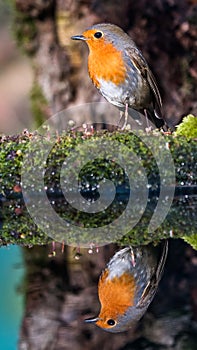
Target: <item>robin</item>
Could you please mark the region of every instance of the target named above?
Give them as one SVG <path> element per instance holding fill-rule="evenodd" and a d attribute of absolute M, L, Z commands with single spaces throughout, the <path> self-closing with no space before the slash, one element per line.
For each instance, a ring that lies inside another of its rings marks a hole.
<path fill-rule="evenodd" d="M 145 313 L 155 294 L 162 274 L 167 255 L 168 247 L 168 242 L 166 241 L 155 247 L 152 245 L 137 247 L 135 248 L 127 247 L 115 253 L 100 277 L 98 285 L 98 292 L 101 308 L 99 315 L 96 318 L 85 320 L 89 323 L 93 322 L 103 330 L 114 333 L 126 331 L 131 327 L 135 327 L 137 323 Z"/>
<path fill-rule="evenodd" d="M 95 86 L 106 99 L 125 113 L 125 120 L 122 129 L 124 129 L 127 123 L 128 113 L 128 108 L 130 107 L 145 115 L 146 119 L 151 121 L 159 128 L 165 125 L 161 110 L 162 104 L 160 94 L 154 77 L 144 57 L 134 42 L 122 29 L 115 25 L 111 24 L 97 24 L 87 29 L 81 35 L 77 35 L 70 37 L 74 40 L 81 40 L 86 42 L 89 48 L 88 66 L 90 78 Z"/>

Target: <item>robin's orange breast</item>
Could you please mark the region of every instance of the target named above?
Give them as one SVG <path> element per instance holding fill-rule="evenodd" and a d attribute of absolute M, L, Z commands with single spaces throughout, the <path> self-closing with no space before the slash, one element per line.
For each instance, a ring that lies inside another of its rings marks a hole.
<path fill-rule="evenodd" d="M 95 86 L 100 90 L 100 80 L 103 80 L 107 82 L 110 82 L 116 85 L 119 85 L 125 82 L 126 77 L 127 73 L 125 65 L 123 59 L 121 51 L 119 51 L 110 43 L 106 43 L 104 40 L 100 42 L 100 45 L 94 46 L 94 43 L 87 41 L 88 47 L 89 45 L 90 52 L 88 60 L 88 64 L 89 74 Z"/>

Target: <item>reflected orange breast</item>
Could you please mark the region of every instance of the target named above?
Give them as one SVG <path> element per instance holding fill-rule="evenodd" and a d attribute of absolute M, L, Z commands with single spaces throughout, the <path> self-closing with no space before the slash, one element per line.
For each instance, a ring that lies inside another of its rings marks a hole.
<path fill-rule="evenodd" d="M 106 313 L 106 308 L 110 315 L 115 317 L 117 315 L 123 315 L 129 307 L 133 306 L 134 302 L 135 292 L 136 288 L 135 281 L 133 276 L 127 272 L 123 273 L 120 277 L 116 277 L 112 279 L 107 279 L 108 272 L 106 269 L 102 275 L 99 281 L 98 289 L 99 297 L 101 305 L 101 311 L 99 317 L 103 318 L 102 317 L 102 313 Z"/>

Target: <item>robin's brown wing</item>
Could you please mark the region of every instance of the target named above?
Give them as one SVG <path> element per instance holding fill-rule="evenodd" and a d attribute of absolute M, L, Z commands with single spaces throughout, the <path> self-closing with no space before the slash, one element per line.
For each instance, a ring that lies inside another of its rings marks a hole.
<path fill-rule="evenodd" d="M 153 106 L 156 117 L 160 119 L 163 119 L 162 114 L 161 107 L 162 109 L 162 103 L 160 94 L 154 77 L 146 61 L 143 56 L 138 49 L 134 48 L 126 48 L 125 52 L 134 65 L 138 70 L 139 72 L 147 82 L 150 88 L 153 98 Z"/>
<path fill-rule="evenodd" d="M 155 294 L 160 280 L 162 275 L 167 256 L 168 252 L 168 241 L 166 240 L 160 244 L 160 248 L 159 251 L 161 248 L 160 254 L 158 257 L 158 263 L 156 268 L 153 274 L 147 284 L 137 305 L 137 307 L 142 308 L 150 304 Z M 157 247 L 154 248 L 157 249 Z"/>

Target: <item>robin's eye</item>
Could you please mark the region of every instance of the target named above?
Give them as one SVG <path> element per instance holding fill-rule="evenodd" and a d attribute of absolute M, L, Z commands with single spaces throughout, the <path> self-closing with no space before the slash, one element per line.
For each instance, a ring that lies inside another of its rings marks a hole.
<path fill-rule="evenodd" d="M 98 39 L 102 37 L 103 33 L 101 32 L 96 32 L 94 35 L 94 37 Z"/>
<path fill-rule="evenodd" d="M 114 326 L 116 322 L 112 319 L 108 319 L 110 320 L 107 320 L 107 324 L 110 326 Z"/>

